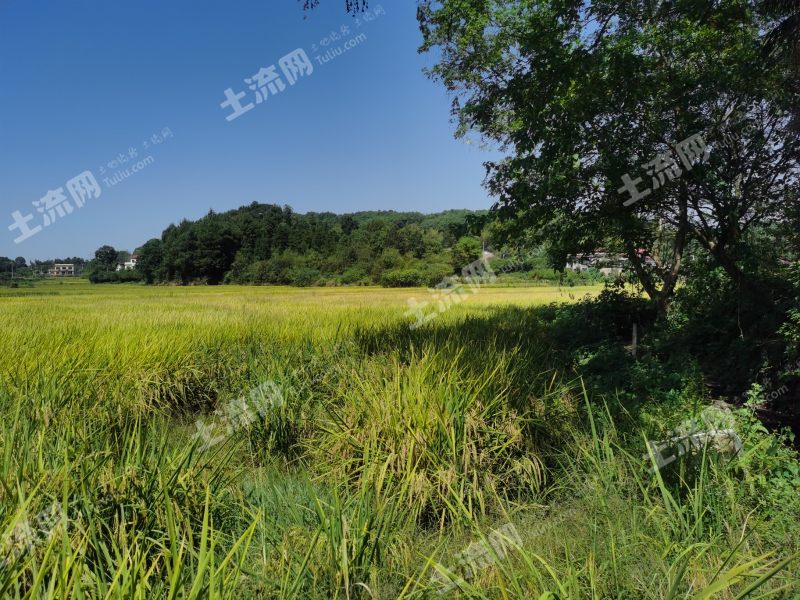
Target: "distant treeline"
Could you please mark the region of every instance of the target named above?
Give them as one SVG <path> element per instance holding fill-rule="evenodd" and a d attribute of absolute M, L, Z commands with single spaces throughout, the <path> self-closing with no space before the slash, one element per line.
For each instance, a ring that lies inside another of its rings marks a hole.
<path fill-rule="evenodd" d="M 8 257 L 0 256 L 0 284 L 15 279 L 27 279 L 40 278 L 46 275 L 48 271 L 57 263 L 69 263 L 75 265 L 76 270 L 80 272 L 89 261 L 79 257 L 57 258 L 45 261 L 39 260 L 34 260 L 29 262 L 23 257 L 17 257 L 13 259 Z"/>
<path fill-rule="evenodd" d="M 231 283 L 299 285 L 361 285 L 378 284 L 390 287 L 435 285 L 480 257 L 490 235 L 485 211 L 451 210 L 434 214 L 386 211 L 338 215 L 331 213 L 296 214 L 291 207 L 254 203 L 248 206 L 222 213 L 211 212 L 197 221 L 185 220 L 164 230 L 160 238 L 152 239 L 136 250 L 137 265 L 134 271 L 115 271 L 114 248 L 101 248 L 85 271 L 90 280 L 98 283 L 142 280 L 148 283 Z M 529 252 L 524 260 L 515 259 L 516 271 L 539 270 L 542 278 L 559 278 L 558 274 L 546 268 L 546 258 L 538 259 Z M 513 251 L 508 249 L 499 260 L 511 262 Z M 597 274 L 587 274 L 579 278 L 593 278 Z"/>

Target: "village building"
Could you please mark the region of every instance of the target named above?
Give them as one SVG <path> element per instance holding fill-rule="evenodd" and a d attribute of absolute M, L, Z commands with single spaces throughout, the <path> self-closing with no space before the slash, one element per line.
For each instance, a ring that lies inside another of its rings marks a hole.
<path fill-rule="evenodd" d="M 48 270 L 48 275 L 54 277 L 71 277 L 76 275 L 76 270 L 74 264 L 62 263 L 56 263 L 53 267 Z"/>
<path fill-rule="evenodd" d="M 609 252 L 604 249 L 599 249 L 593 252 L 584 254 L 578 254 L 569 258 L 566 264 L 566 268 L 575 271 L 580 272 L 593 268 L 597 269 L 600 273 L 606 276 L 619 274 L 629 266 L 629 260 L 625 255 L 618 253 L 613 253 Z M 644 249 L 637 249 L 636 252 L 638 256 L 643 258 L 645 265 L 650 266 L 654 266 L 655 262 Z"/>
<path fill-rule="evenodd" d="M 129 270 L 135 270 L 138 263 L 139 255 L 135 254 L 130 257 L 129 261 L 117 265 L 116 271 Z"/>

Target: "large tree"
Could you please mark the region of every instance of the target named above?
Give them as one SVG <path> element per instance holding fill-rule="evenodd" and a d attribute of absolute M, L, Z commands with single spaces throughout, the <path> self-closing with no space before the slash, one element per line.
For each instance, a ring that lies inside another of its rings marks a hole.
<path fill-rule="evenodd" d="M 150 240 L 143 245 L 138 251 L 139 258 L 137 264 L 137 268 L 144 276 L 147 283 L 151 284 L 155 281 L 163 276 L 162 268 L 163 256 L 163 247 L 160 239 L 156 238 Z"/>
<path fill-rule="evenodd" d="M 794 87 L 796 93 L 800 88 L 800 0 L 763 0 L 761 8 L 766 14 L 776 20 L 776 23 L 764 38 L 764 47 L 770 60 L 788 60 L 792 63 L 796 76 L 791 83 Z M 793 126 L 796 130 L 800 130 L 800 103 L 796 103 L 793 110 L 794 116 Z"/>
<path fill-rule="evenodd" d="M 116 268 L 118 261 L 118 253 L 116 249 L 109 245 L 104 245 L 95 251 L 95 262 L 100 270 L 111 271 Z"/>
<path fill-rule="evenodd" d="M 763 0 L 761 7 L 767 14 L 776 18 L 778 22 L 765 38 L 767 50 L 772 54 L 786 52 L 792 54 L 795 60 L 800 60 L 800 0 Z"/>
<path fill-rule="evenodd" d="M 760 34 L 774 25 L 751 2 L 732 0 L 699 3 L 691 0 L 582 3 L 575 0 L 422 0 L 419 12 L 424 51 L 437 50 L 438 62 L 429 73 L 454 94 L 453 113 L 461 134 L 474 130 L 506 151 L 505 159 L 487 164 L 487 185 L 497 199 L 495 210 L 524 227 L 532 227 L 548 238 L 562 261 L 570 254 L 605 246 L 625 252 L 647 293 L 665 309 L 677 283 L 685 249 L 692 238 L 698 241 L 737 282 L 748 284 L 737 262 L 741 242 L 752 226 L 781 218 L 798 184 L 798 135 L 787 127 L 787 111 L 797 99 L 789 83 L 792 72 L 779 62 L 764 62 Z M 691 137 L 710 152 L 703 162 L 680 163 L 674 145 Z M 620 192 L 625 174 L 651 192 L 628 207 L 623 201 L 633 198 Z M 655 185 L 646 163 L 663 157 L 649 168 L 661 169 L 669 158 L 677 161 Z"/>

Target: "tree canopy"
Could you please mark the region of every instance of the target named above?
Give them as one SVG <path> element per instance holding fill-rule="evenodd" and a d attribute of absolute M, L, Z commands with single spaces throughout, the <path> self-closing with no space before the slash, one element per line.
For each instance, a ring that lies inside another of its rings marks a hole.
<path fill-rule="evenodd" d="M 248 206 L 223 213 L 210 212 L 198 221 L 185 220 L 167 227 L 160 238 L 151 239 L 138 249 L 137 271 L 150 283 L 158 282 L 257 283 L 311 285 L 329 282 L 352 284 L 379 283 L 392 286 L 409 285 L 434 285 L 479 257 L 481 241 L 471 233 L 486 211 L 451 210 L 430 215 L 408 212 L 380 211 L 338 215 L 331 213 L 298 214 L 287 206 L 254 203 Z M 95 268 L 109 270 L 116 265 L 118 252 L 110 247 L 102 247 L 96 254 Z M 109 279 L 96 275 L 96 281 Z"/>
<path fill-rule="evenodd" d="M 788 127 L 792 107 L 797 105 L 798 96 L 788 60 L 763 61 L 762 34 L 775 26 L 775 20 L 755 3 L 736 0 L 707 3 L 684 1 L 657 3 L 641 1 L 624 3 L 539 0 L 424 0 L 418 13 L 424 38 L 422 51 L 436 51 L 439 58 L 429 74 L 454 94 L 453 113 L 461 134 L 474 130 L 506 151 L 505 159 L 488 164 L 487 186 L 497 198 L 496 211 L 520 229 L 532 227 L 554 245 L 554 256 L 563 262 L 568 254 L 605 246 L 617 248 L 629 257 L 648 295 L 665 304 L 675 289 L 687 243 L 698 243 L 737 281 L 744 278 L 739 263 L 744 238 L 754 226 L 782 220 L 797 196 L 799 144 L 797 132 Z M 682 165 L 675 145 L 692 138 L 703 146 L 702 160 Z M 625 175 L 652 191 L 629 207 L 621 191 Z"/>

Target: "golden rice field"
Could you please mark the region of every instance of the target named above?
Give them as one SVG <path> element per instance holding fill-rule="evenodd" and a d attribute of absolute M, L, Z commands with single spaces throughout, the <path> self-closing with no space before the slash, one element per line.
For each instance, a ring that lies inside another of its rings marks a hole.
<path fill-rule="evenodd" d="M 638 449 L 643 433 L 629 434 L 634 418 L 617 421 L 613 388 L 604 393 L 586 389 L 554 332 L 560 313 L 552 303 L 567 304 L 600 293 L 601 287 L 485 287 L 417 329 L 406 312 L 408 298 L 427 299 L 425 289 L 93 286 L 77 280 L 0 290 L 0 535 L 0 598 L 362 598 L 685 598 L 796 597 L 798 532 L 795 506 L 775 501 L 747 485 L 758 466 L 747 453 L 731 461 L 703 457 L 694 476 L 678 485 L 650 472 Z M 741 415 L 742 436 L 748 451 L 771 444 L 765 433 Z"/>

